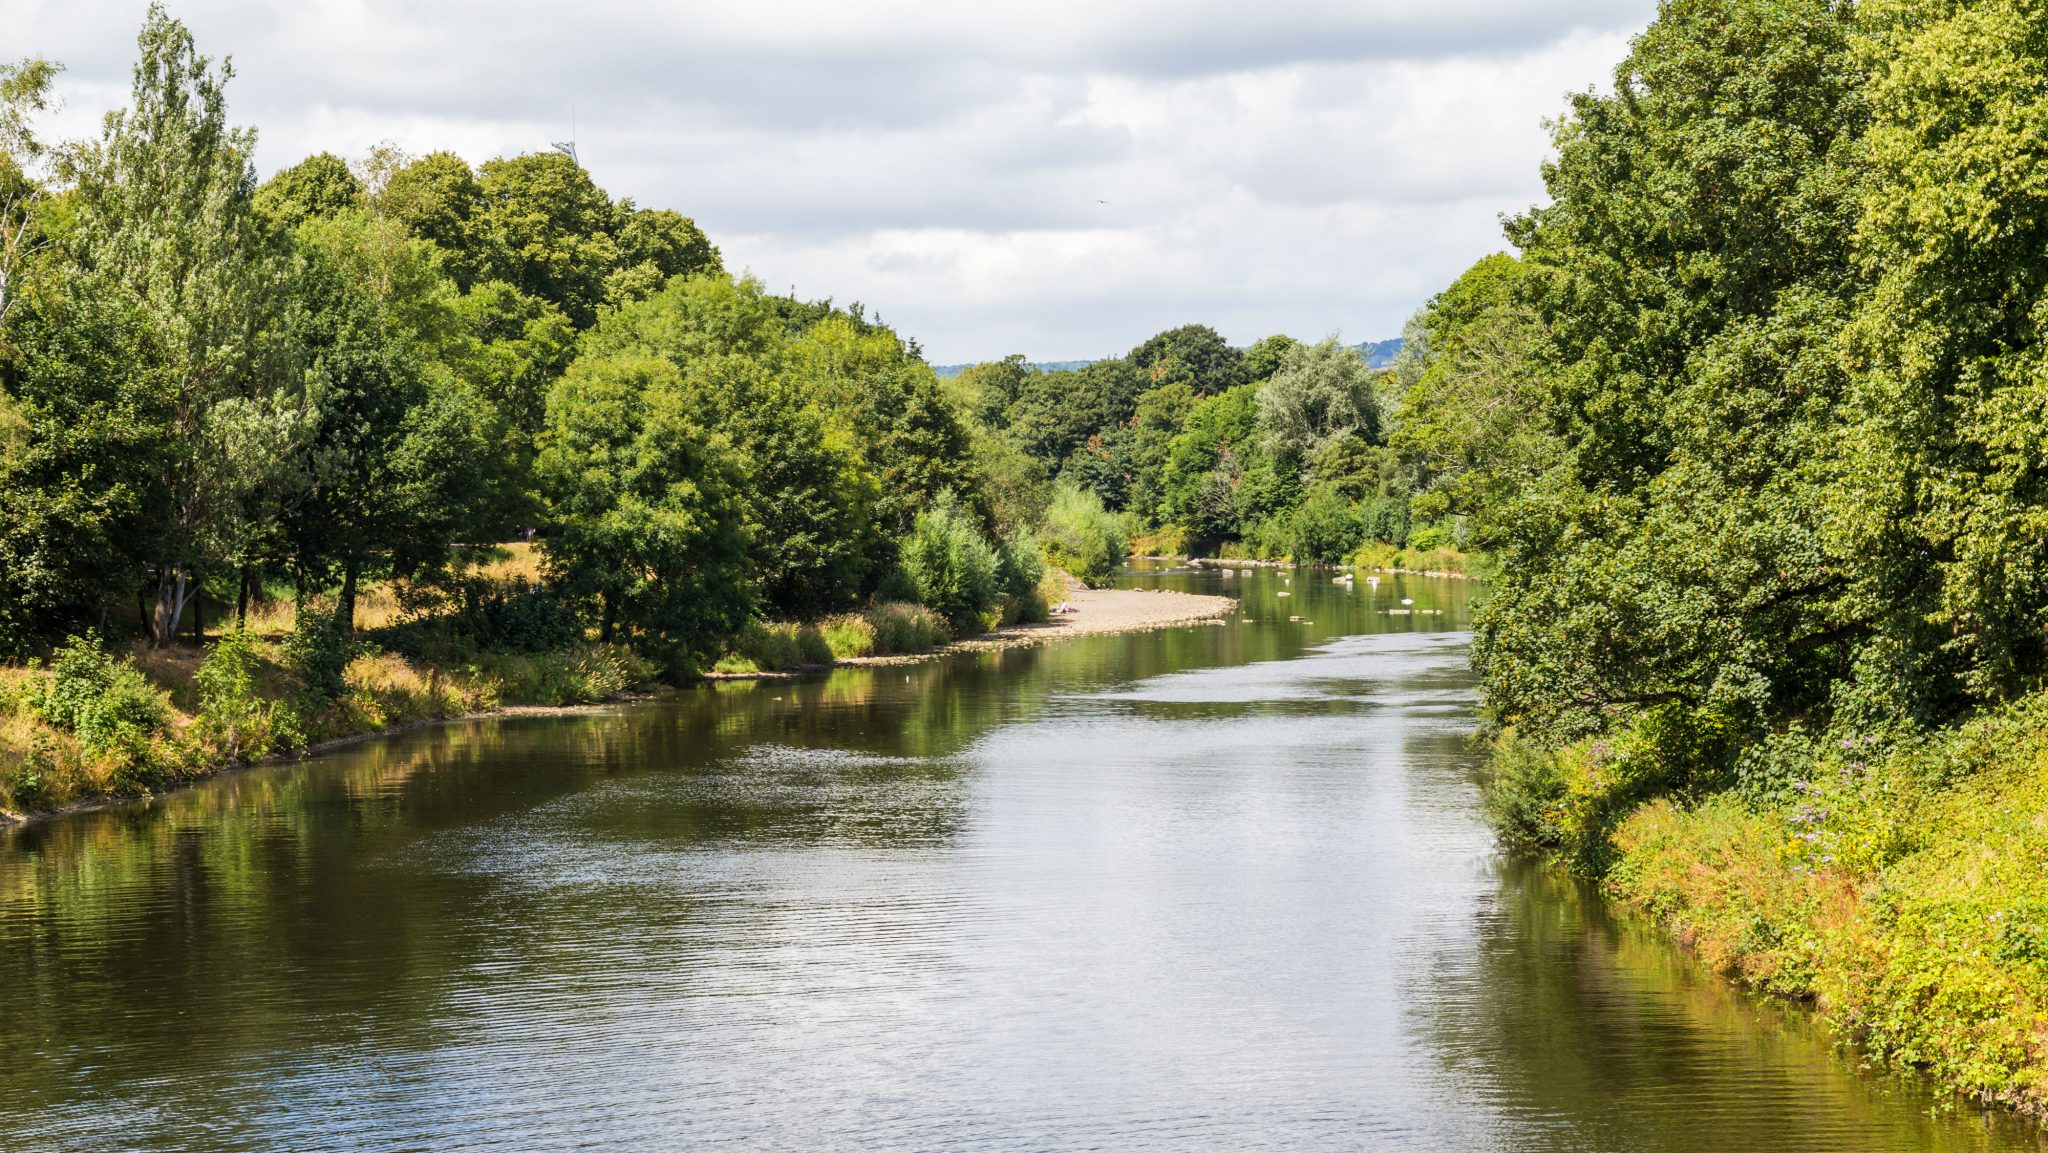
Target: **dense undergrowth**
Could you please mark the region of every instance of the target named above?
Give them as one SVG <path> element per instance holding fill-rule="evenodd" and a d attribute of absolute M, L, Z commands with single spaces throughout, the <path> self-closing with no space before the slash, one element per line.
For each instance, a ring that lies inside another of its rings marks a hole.
<path fill-rule="evenodd" d="M 1925 1069 L 1942 1087 L 1984 1101 L 2048 1116 L 2048 694 L 2035 694 L 1978 715 L 1956 727 L 1919 734 L 1790 730 L 1762 743 L 1738 744 L 1733 726 L 1673 707 L 1640 714 L 1596 737 L 1545 747 L 1506 731 L 1496 740 L 1488 802 L 1508 839 L 1551 854 L 1564 867 L 1599 878 L 1606 893 L 1660 922 L 1711 967 L 1764 994 L 1804 1001 L 1871 1060 Z"/>
<path fill-rule="evenodd" d="M 307 644 L 307 632 L 272 639 L 236 629 L 214 640 L 202 656 L 192 650 L 109 652 L 92 637 L 77 637 L 47 661 L 0 669 L 0 810 L 38 812 L 97 797 L 145 794 L 244 763 L 297 753 L 324 741 L 518 705 L 560 706 L 611 699 L 649 681 L 658 670 L 623 646 L 583 643 L 555 651 L 476 653 L 445 663 L 350 640 L 331 629 L 325 643 Z"/>

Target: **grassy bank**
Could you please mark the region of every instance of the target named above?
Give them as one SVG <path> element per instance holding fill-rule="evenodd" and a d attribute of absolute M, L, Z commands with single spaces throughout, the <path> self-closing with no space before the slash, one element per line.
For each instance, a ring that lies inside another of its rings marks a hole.
<path fill-rule="evenodd" d="M 591 644 L 553 652 L 477 654 L 450 665 L 391 652 L 369 643 L 326 656 L 305 653 L 286 640 L 238 631 L 216 638 L 204 649 L 105 651 L 89 641 L 62 648 L 50 662 L 0 669 L 0 810 L 22 815 L 100 798 L 146 794 L 240 765 L 301 752 L 322 742 L 520 705 L 560 706 L 611 699 L 648 680 L 655 670 L 623 647 Z"/>
<path fill-rule="evenodd" d="M 1712 967 L 1761 992 L 1809 1002 L 1829 1025 L 1875 1060 L 1923 1069 L 1952 1091 L 2048 1117 L 2048 693 L 2004 707 L 1937 736 L 1892 747 L 1870 735 L 1784 743 L 1750 759 L 1736 788 L 1685 801 L 1664 797 L 1632 805 L 1628 780 L 1642 777 L 1626 741 L 1593 742 L 1550 755 L 1507 749 L 1495 795 L 1511 830 L 1550 821 L 1552 841 L 1567 844 L 1577 828 L 1581 854 L 1602 857 L 1606 892 L 1658 920 Z"/>
<path fill-rule="evenodd" d="M 301 621 L 288 598 L 260 599 L 240 625 L 205 642 L 165 648 L 79 637 L 44 660 L 0 667 L 0 813 L 23 815 L 109 797 L 143 795 L 237 766 L 297 754 L 325 742 L 512 707 L 560 707 L 605 701 L 677 676 L 623 645 L 598 643 L 542 589 L 533 550 L 514 544 L 469 572 L 458 595 L 424 594 L 382 585 L 366 588 L 358 602 L 353 635 L 338 627 L 327 604 Z M 751 621 L 734 637 L 713 671 L 741 675 L 822 667 L 841 660 L 926 653 L 954 639 L 1022 620 L 1041 620 L 1068 588 L 1068 577 L 1050 569 L 1032 595 L 1008 598 L 959 628 L 922 604 L 890 602 L 808 623 Z"/>

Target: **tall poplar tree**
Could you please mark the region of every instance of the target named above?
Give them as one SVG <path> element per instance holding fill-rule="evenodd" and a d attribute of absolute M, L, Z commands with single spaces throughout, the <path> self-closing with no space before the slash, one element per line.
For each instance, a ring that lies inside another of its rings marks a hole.
<path fill-rule="evenodd" d="M 137 307 L 147 332 L 154 388 L 160 389 L 166 447 L 150 498 L 154 531 L 147 546 L 154 577 L 154 605 L 147 624 L 154 644 L 170 644 L 207 568 L 234 553 L 247 495 L 266 485 L 265 471 L 279 457 L 269 439 L 290 427 L 290 400 L 261 388 L 258 345 L 264 323 L 266 281 L 273 269 L 254 208 L 253 133 L 228 124 L 224 91 L 233 69 L 198 55 L 190 31 L 153 5 L 140 34 L 131 108 L 108 114 L 100 140 L 80 148 L 72 159 L 79 213 L 78 250 L 86 275 Z"/>

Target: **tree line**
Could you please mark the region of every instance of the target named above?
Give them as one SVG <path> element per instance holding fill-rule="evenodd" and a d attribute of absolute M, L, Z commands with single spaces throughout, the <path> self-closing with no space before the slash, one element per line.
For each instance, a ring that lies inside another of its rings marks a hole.
<path fill-rule="evenodd" d="M 609 197 L 571 157 L 550 151 L 471 164 L 446 151 L 413 157 L 387 145 L 353 163 L 322 153 L 258 181 L 252 133 L 229 120 L 230 67 L 202 57 L 185 27 L 154 7 L 140 36 L 131 101 L 87 141 L 44 142 L 33 131 L 59 69 L 35 58 L 0 71 L 0 586 L 0 647 L 19 655 L 81 631 L 136 632 L 162 647 L 274 595 L 328 606 L 346 632 L 365 586 L 394 583 L 427 607 L 460 601 L 466 564 L 484 547 L 537 530 L 547 581 L 518 612 L 662 655 L 678 668 L 706 663 L 753 619 L 811 620 L 879 600 L 938 601 L 955 632 L 1041 609 L 1041 554 L 1087 580 L 1107 577 L 1145 533 L 1165 546 L 1342 561 L 1365 540 L 1409 543 L 1408 473 L 1389 442 L 1392 380 L 1333 339 L 1308 346 L 1278 335 L 1244 350 L 1193 324 L 1076 371 L 1034 372 L 1016 356 L 940 381 L 911 342 L 854 306 L 777 295 L 724 269 L 718 250 L 687 216 Z M 1440 509 L 1433 543 L 1451 544 L 1451 522 Z"/>
<path fill-rule="evenodd" d="M 700 658 L 753 613 L 809 617 L 853 604 L 897 572 L 897 543 L 941 497 L 967 511 L 973 530 L 998 543 L 1021 533 L 976 460 L 977 429 L 945 396 L 917 347 L 854 307 L 782 297 L 724 271 L 718 251 L 688 217 L 610 198 L 570 156 L 547 152 L 469 164 L 448 152 L 415 157 L 384 147 L 356 165 L 323 153 L 257 182 L 251 133 L 228 120 L 229 67 L 201 56 L 184 26 L 153 8 L 141 36 L 131 106 L 108 116 L 97 139 L 50 144 L 32 132 L 58 69 L 33 59 L 0 71 L 0 208 L 0 645 L 20 653 L 82 629 L 136 629 L 160 646 L 202 628 L 201 604 L 245 607 L 283 586 L 302 603 L 328 596 L 345 626 L 365 583 L 448 584 L 474 549 L 540 528 L 549 588 L 603 635 Z"/>

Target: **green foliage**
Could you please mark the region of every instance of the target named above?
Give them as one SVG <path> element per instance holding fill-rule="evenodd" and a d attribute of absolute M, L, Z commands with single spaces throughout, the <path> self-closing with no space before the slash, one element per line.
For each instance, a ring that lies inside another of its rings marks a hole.
<path fill-rule="evenodd" d="M 1545 172 L 1553 201 L 1512 224 L 1523 265 L 1491 257 L 1439 300 L 1422 390 L 1434 371 L 1459 382 L 1403 422 L 1402 440 L 1447 487 L 1431 491 L 1482 514 L 1476 540 L 1496 557 L 1499 576 L 1475 626 L 1475 655 L 1491 714 L 1536 738 L 1564 740 L 1604 730 L 1621 717 L 1668 702 L 1738 718 L 1754 737 L 1769 721 L 1824 707 L 1830 686 L 1854 668 L 1853 642 L 1869 628 L 1861 607 L 1846 599 L 1856 559 L 1830 527 L 1846 506 L 1832 458 L 1849 415 L 1837 341 L 1854 294 L 1855 156 L 1865 114 L 1846 7 L 1818 1 L 1748 0 L 1730 5 L 1667 5 L 1618 70 L 1613 95 L 1581 94 L 1557 130 L 1558 158 Z M 1458 461 L 1491 444 L 1506 457 L 1465 485 Z M 1466 396 L 1532 408 L 1533 420 L 1496 422 Z M 1555 432 L 1555 448 L 1527 439 L 1530 428 Z"/>
<path fill-rule="evenodd" d="M 611 644 L 579 644 L 568 649 L 527 655 L 494 655 L 483 660 L 481 670 L 498 682 L 498 702 L 540 705 L 556 707 L 613 700 L 656 679 L 662 671 L 624 646 Z"/>
<path fill-rule="evenodd" d="M 946 621 L 937 613 L 925 606 L 884 600 L 862 613 L 861 618 L 872 633 L 872 655 L 882 656 L 923 652 L 947 640 L 950 636 Z"/>
<path fill-rule="evenodd" d="M 1503 743 L 1489 788 L 1489 807 L 1501 828 L 1513 840 L 1555 852 L 1581 872 L 1598 876 L 1611 862 L 1614 850 L 1610 837 L 1617 825 L 1647 799 L 1670 796 L 1696 800 L 1729 786 L 1742 728 L 1724 714 L 1667 703 L 1643 711 L 1608 734 L 1554 749 L 1512 740 Z"/>
<path fill-rule="evenodd" d="M 1132 350 L 1126 359 L 1129 367 L 1148 389 L 1170 383 L 1185 383 L 1199 396 L 1215 395 L 1253 380 L 1243 352 L 1231 346 L 1213 329 L 1203 325 L 1187 325 L 1158 334 Z"/>
<path fill-rule="evenodd" d="M 1043 538 L 1047 556 L 1053 564 L 1084 583 L 1094 585 L 1108 579 L 1124 562 L 1129 554 L 1130 530 L 1125 517 L 1108 511 L 1093 493 L 1062 485 L 1057 491 L 1048 513 Z"/>
<path fill-rule="evenodd" d="M 264 695 L 258 678 L 263 665 L 255 638 L 238 627 L 219 636 L 194 678 L 200 706 L 199 731 L 216 755 L 230 763 L 260 758 L 304 743 L 291 708 Z"/>
<path fill-rule="evenodd" d="M 1356 506 L 1341 493 L 1330 487 L 1316 486 L 1309 490 L 1305 499 L 1289 515 L 1284 532 L 1286 553 L 1299 564 L 1336 565 L 1346 562 L 1359 546 L 1364 535 L 1364 524 Z"/>
<path fill-rule="evenodd" d="M 2048 834 L 2038 816 L 2048 805 L 2048 699 L 2034 694 L 1930 739 L 1895 746 L 1873 734 L 1834 732 L 1798 751 L 1791 790 L 1774 802 L 1746 804 L 1732 796 L 1689 807 L 1662 802 L 1645 806 L 1618 828 L 1608 889 L 1683 932 L 1706 962 L 1768 992 L 1812 1000 L 1835 1027 L 1876 1059 L 1920 1066 L 1951 1091 L 2034 1108 L 2048 1067 L 2048 1003 L 2042 957 L 2042 910 L 2048 907 Z"/>
<path fill-rule="evenodd" d="M 1035 534 L 1025 531 L 997 542 L 998 566 L 998 582 L 1003 597 L 1002 620 L 1004 624 L 1045 619 L 1050 606 L 1040 595 L 1047 572 L 1045 546 Z"/>
<path fill-rule="evenodd" d="M 678 665 L 710 654 L 748 618 L 753 599 L 747 584 L 745 513 L 737 490 L 742 476 L 726 445 L 696 424 L 683 375 L 666 359 L 618 357 L 579 361 L 554 388 L 537 466 L 557 522 L 544 542 L 551 574 L 570 595 L 596 602 L 601 641 L 631 637 Z"/>
<path fill-rule="evenodd" d="M 969 635 L 987 630 L 995 622 L 994 610 L 1004 593 L 1000 557 L 950 492 L 942 494 L 931 508 L 918 514 L 900 549 L 902 566 L 917 594 L 917 602 L 935 611 L 956 635 Z"/>
<path fill-rule="evenodd" d="M 143 359 L 123 369 L 134 389 L 152 395 L 161 438 L 147 480 L 148 516 L 138 548 L 157 575 L 149 627 L 156 644 L 170 644 L 197 585 L 195 573 L 234 561 L 251 543 L 245 505 L 275 483 L 292 405 L 288 382 L 272 382 L 259 355 L 264 328 L 281 296 L 274 291 L 277 268 L 253 204 L 253 133 L 229 126 L 224 93 L 232 70 L 198 54 L 188 29 L 152 5 L 141 32 L 130 107 L 108 114 L 99 140 L 68 150 L 65 165 L 74 184 L 69 206 L 76 220 L 65 246 L 93 293 L 113 297 L 142 332 Z"/>
<path fill-rule="evenodd" d="M 346 671 L 361 649 L 351 629 L 333 612 L 324 611 L 324 606 L 302 605 L 293 630 L 281 648 L 284 667 L 296 678 L 307 697 L 315 703 L 337 699 L 347 692 Z"/>
<path fill-rule="evenodd" d="M 1301 490 L 1298 471 L 1281 468 L 1265 448 L 1258 424 L 1258 385 L 1247 384 L 1202 400 L 1188 415 L 1181 432 L 1171 441 L 1161 479 L 1162 509 L 1166 516 L 1187 530 L 1192 544 L 1209 547 L 1237 537 L 1288 509 Z"/>
<path fill-rule="evenodd" d="M 92 635 L 73 636 L 53 657 L 48 678 L 34 690 L 29 703 L 40 718 L 52 726 L 74 734 L 89 756 L 115 755 L 131 761 L 144 759 L 150 740 L 163 732 L 172 714 L 167 696 L 148 682 L 131 660 L 112 658 Z"/>
<path fill-rule="evenodd" d="M 1543 341 L 1544 331 L 1533 303 L 1529 268 L 1505 253 L 1483 258 L 1431 301 L 1412 323 L 1402 357 L 1415 373 L 1404 388 L 1391 444 L 1411 467 L 1416 485 L 1442 494 L 1447 507 L 1485 517 L 1514 497 L 1524 483 L 1553 464 L 1561 446 L 1541 421 L 1550 363 Z"/>
<path fill-rule="evenodd" d="M 1367 368 L 1356 352 L 1333 337 L 1314 345 L 1298 345 L 1288 350 L 1271 379 L 1257 391 L 1258 421 L 1268 452 L 1302 469 L 1336 442 L 1357 438 L 1372 443 L 1380 438 L 1380 419 Z"/>
<path fill-rule="evenodd" d="M 1276 334 L 1262 339 L 1246 350 L 1244 354 L 1245 369 L 1249 380 L 1255 382 L 1269 380 L 1281 368 L 1288 355 L 1301 346 L 1300 342 L 1283 334 Z"/>
<path fill-rule="evenodd" d="M 772 623 L 750 620 L 730 643 L 729 652 L 716 663 L 715 670 L 724 673 L 743 673 L 784 671 L 828 665 L 835 659 L 835 651 L 823 629 L 814 625 L 794 623 Z"/>
<path fill-rule="evenodd" d="M 280 171 L 256 190 L 253 206 L 272 226 L 281 230 L 292 229 L 309 218 L 331 216 L 357 207 L 364 197 L 363 185 L 344 161 L 330 153 L 322 152 Z"/>

